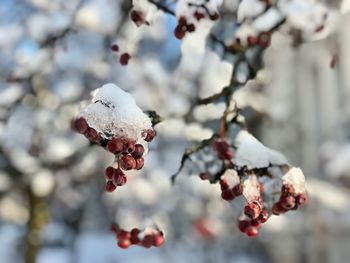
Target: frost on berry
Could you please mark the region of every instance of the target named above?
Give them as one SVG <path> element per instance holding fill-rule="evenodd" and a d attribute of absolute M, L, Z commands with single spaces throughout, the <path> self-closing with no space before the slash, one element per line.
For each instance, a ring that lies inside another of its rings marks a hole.
<path fill-rule="evenodd" d="M 115 85 L 111 84 L 107 84 L 95 91 L 91 103 L 82 109 L 72 124 L 73 129 L 87 137 L 90 141 L 99 145 L 104 148 L 115 156 L 115 163 L 105 169 L 106 184 L 105 188 L 107 192 L 112 192 L 119 186 L 126 184 L 127 178 L 123 171 L 136 170 L 140 170 L 144 165 L 144 157 L 148 149 L 148 142 L 152 141 L 156 134 L 152 127 L 151 119 L 137 106 L 133 98 L 127 93 Z"/>

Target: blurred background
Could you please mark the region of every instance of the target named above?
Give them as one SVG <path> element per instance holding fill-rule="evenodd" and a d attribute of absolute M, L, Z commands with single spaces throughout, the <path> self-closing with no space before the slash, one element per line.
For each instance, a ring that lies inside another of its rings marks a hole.
<path fill-rule="evenodd" d="M 190 120 L 184 118 L 194 98 L 208 96 L 218 92 L 231 81 L 232 62 L 219 50 L 205 40 L 214 22 L 205 23 L 181 42 L 173 36 L 176 18 L 161 12 L 157 13 L 151 26 L 137 27 L 128 17 L 133 3 L 127 0 L 0 0 L 0 262 L 12 263 L 29 262 L 47 263 L 134 262 L 233 262 L 237 263 L 290 262 L 333 263 L 350 262 L 350 80 L 350 29 L 349 1 L 323 1 L 339 11 L 339 25 L 335 31 L 321 38 L 295 46 L 284 29 L 273 34 L 271 45 L 264 54 L 265 67 L 234 96 L 247 121 L 249 130 L 266 145 L 285 154 L 293 165 L 302 167 L 307 180 L 310 202 L 304 209 L 278 217 L 274 216 L 268 221 L 257 238 L 250 239 L 237 231 L 236 220 L 241 211 L 241 205 L 231 205 L 221 199 L 220 188 L 185 172 L 180 175 L 173 187 L 169 180 L 178 168 L 184 149 L 191 144 L 210 137 L 218 126 L 217 122 L 225 108 L 225 102 L 196 107 Z M 78 111 L 81 100 L 89 100 L 91 91 L 110 81 L 131 93 L 143 110 L 156 110 L 165 120 L 156 127 L 158 135 L 150 145 L 150 151 L 145 160 L 145 168 L 128 176 L 128 184 L 112 193 L 104 193 L 103 169 L 114 159 L 101 148 L 90 145 L 87 140 L 70 129 L 70 121 Z M 126 229 L 155 223 L 165 232 L 166 242 L 163 247 L 147 249 L 134 246 L 125 251 L 117 247 L 114 235 L 109 230 L 110 222 L 117 222 Z M 214 28 L 225 28 L 225 39 L 233 41 L 235 29 L 229 22 L 239 1 L 225 0 L 220 10 L 223 20 L 215 24 Z M 132 54 L 128 66 L 120 65 L 118 56 L 109 49 L 114 42 L 118 44 L 121 51 Z M 174 1 L 167 1 L 171 8 Z"/>

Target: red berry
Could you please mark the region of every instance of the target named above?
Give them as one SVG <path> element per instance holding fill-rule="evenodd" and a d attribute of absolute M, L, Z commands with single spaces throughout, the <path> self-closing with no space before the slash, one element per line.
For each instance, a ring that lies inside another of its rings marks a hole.
<path fill-rule="evenodd" d="M 118 233 L 119 229 L 117 225 L 115 224 L 111 224 L 111 227 L 110 228 L 112 232 L 117 233 Z"/>
<path fill-rule="evenodd" d="M 133 10 L 130 15 L 132 21 L 138 26 L 139 26 L 144 23 L 144 14 L 140 11 Z"/>
<path fill-rule="evenodd" d="M 142 241 L 141 242 L 142 246 L 147 247 L 145 248 L 150 248 L 154 243 L 154 239 L 153 235 L 146 235 Z"/>
<path fill-rule="evenodd" d="M 233 190 L 227 189 L 225 190 L 223 190 L 221 194 L 222 199 L 223 199 L 227 201 L 232 201 L 235 197 L 232 191 Z"/>
<path fill-rule="evenodd" d="M 285 210 L 289 210 L 293 208 L 295 205 L 295 198 L 292 196 L 282 196 L 280 199 L 280 204 Z"/>
<path fill-rule="evenodd" d="M 207 173 L 200 173 L 199 176 L 201 180 L 208 180 L 209 178 L 209 174 Z"/>
<path fill-rule="evenodd" d="M 244 209 L 244 213 L 249 217 L 253 219 L 257 218 L 259 215 L 261 211 L 261 207 L 260 206 L 257 202 L 254 201 L 246 205 Z"/>
<path fill-rule="evenodd" d="M 127 181 L 127 177 L 123 174 L 116 174 L 114 178 L 114 182 L 117 186 L 121 186 L 125 185 Z"/>
<path fill-rule="evenodd" d="M 136 159 L 138 159 L 142 157 L 144 152 L 144 148 L 141 144 L 137 144 L 136 143 L 135 148 L 131 155 Z"/>
<path fill-rule="evenodd" d="M 107 150 L 112 153 L 116 154 L 122 152 L 122 151 L 124 147 L 123 141 L 119 139 L 115 139 L 115 138 L 113 139 L 107 143 Z"/>
<path fill-rule="evenodd" d="M 286 212 L 286 210 L 282 207 L 280 203 L 278 202 L 279 203 L 275 203 L 272 208 L 271 210 L 272 214 L 277 215 L 279 215 Z"/>
<path fill-rule="evenodd" d="M 293 196 L 295 195 L 295 191 L 294 187 L 290 184 L 284 184 L 282 187 L 281 192 L 281 196 L 291 196 L 289 195 Z"/>
<path fill-rule="evenodd" d="M 179 25 L 175 27 L 174 34 L 176 38 L 181 40 L 182 39 L 183 39 L 186 33 L 185 29 L 184 31 L 181 25 Z"/>
<path fill-rule="evenodd" d="M 89 127 L 87 121 L 82 117 L 79 118 L 74 121 L 74 127 L 79 133 L 84 134 L 87 130 Z"/>
<path fill-rule="evenodd" d="M 247 229 L 250 225 L 250 222 L 247 220 L 239 220 L 238 223 L 238 227 L 241 232 L 245 233 Z"/>
<path fill-rule="evenodd" d="M 195 25 L 193 24 L 188 24 L 187 27 L 187 31 L 190 32 L 190 33 L 195 31 Z"/>
<path fill-rule="evenodd" d="M 220 186 L 222 191 L 228 189 L 229 187 L 229 185 L 226 179 L 221 179 L 220 182 Z"/>
<path fill-rule="evenodd" d="M 182 16 L 181 16 L 178 21 L 178 25 L 181 25 L 182 26 L 187 24 L 187 20 L 186 17 Z"/>
<path fill-rule="evenodd" d="M 131 235 L 130 240 L 132 245 L 133 244 L 137 244 L 141 241 L 140 240 L 138 236 L 139 232 L 140 234 L 140 230 L 135 228 L 133 229 L 132 229 L 130 233 Z"/>
<path fill-rule="evenodd" d="M 154 241 L 153 245 L 156 247 L 158 247 L 162 246 L 164 242 L 164 238 L 163 235 L 159 234 L 155 234 L 157 235 L 154 235 Z"/>
<path fill-rule="evenodd" d="M 130 54 L 126 53 L 124 53 L 120 56 L 120 60 L 119 61 L 121 65 L 127 65 L 129 61 L 130 57 L 131 58 Z"/>
<path fill-rule="evenodd" d="M 218 20 L 220 16 L 219 15 L 216 11 L 215 13 L 210 15 L 209 18 L 213 21 L 214 21 Z"/>
<path fill-rule="evenodd" d="M 145 141 L 149 142 L 153 140 L 156 135 L 156 132 L 152 129 L 148 129 L 148 130 L 143 132 L 142 135 Z"/>
<path fill-rule="evenodd" d="M 118 52 L 119 50 L 119 46 L 117 44 L 113 44 L 111 47 L 111 50 L 114 52 Z"/>
<path fill-rule="evenodd" d="M 138 170 L 142 169 L 144 165 L 144 158 L 138 158 L 140 159 L 136 159 L 136 165 L 135 169 Z"/>
<path fill-rule="evenodd" d="M 129 240 L 125 239 L 121 240 L 119 240 L 118 243 L 117 243 L 119 247 L 123 249 L 127 249 L 131 244 Z"/>
<path fill-rule="evenodd" d="M 271 36 L 270 33 L 261 33 L 259 37 L 259 39 L 258 43 L 260 46 L 261 47 L 265 49 L 266 48 L 270 45 L 271 40 Z"/>
<path fill-rule="evenodd" d="M 258 37 L 254 36 L 248 36 L 247 40 L 248 46 L 253 46 L 257 45 L 259 40 L 258 41 Z"/>
<path fill-rule="evenodd" d="M 249 226 L 246 230 L 245 232 L 247 236 L 252 237 L 256 237 L 258 234 L 258 228 L 253 226 Z"/>
<path fill-rule="evenodd" d="M 131 141 L 128 141 L 124 142 L 124 149 L 126 153 L 132 153 L 135 149 L 135 142 Z"/>
<path fill-rule="evenodd" d="M 108 180 L 112 180 L 114 176 L 115 172 L 115 169 L 112 167 L 110 166 L 106 168 L 105 171 L 105 175 Z"/>
<path fill-rule="evenodd" d="M 257 219 L 253 219 L 251 222 L 251 226 L 253 226 L 257 228 L 260 228 L 261 226 L 261 221 L 260 223 L 259 218 L 255 218 Z"/>
<path fill-rule="evenodd" d="M 129 240 L 131 235 L 130 236 L 130 232 L 123 230 L 121 230 L 117 235 L 117 239 L 120 240 Z"/>
<path fill-rule="evenodd" d="M 107 181 L 106 185 L 105 186 L 105 190 L 108 192 L 112 192 L 116 189 L 116 185 L 112 182 L 114 181 Z"/>
<path fill-rule="evenodd" d="M 303 194 L 299 194 L 296 198 L 296 201 L 297 205 L 303 205 L 307 203 L 308 201 L 308 197 L 305 193 L 301 193 Z"/>
<path fill-rule="evenodd" d="M 232 188 L 233 193 L 235 196 L 239 196 L 242 195 L 243 191 L 242 185 L 240 184 L 238 184 Z"/>
<path fill-rule="evenodd" d="M 101 139 L 99 135 L 96 130 L 90 127 L 86 130 L 85 135 L 90 141 L 98 143 L 100 140 Z"/>
<path fill-rule="evenodd" d="M 124 155 L 121 159 L 121 160 L 120 164 L 122 169 L 125 170 L 131 170 L 136 168 L 136 162 L 134 158 L 130 155 Z"/>
<path fill-rule="evenodd" d="M 261 211 L 261 212 L 258 218 L 258 219 L 260 223 L 265 223 L 268 219 L 269 215 L 267 211 L 265 210 Z"/>
<path fill-rule="evenodd" d="M 199 21 L 204 18 L 205 18 L 205 14 L 200 12 L 196 10 L 193 15 L 197 20 L 198 21 Z"/>

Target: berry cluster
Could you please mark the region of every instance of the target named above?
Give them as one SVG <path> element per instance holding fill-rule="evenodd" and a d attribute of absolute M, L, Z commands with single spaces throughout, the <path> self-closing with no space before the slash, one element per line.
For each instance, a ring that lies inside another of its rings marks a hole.
<path fill-rule="evenodd" d="M 272 213 L 276 215 L 279 215 L 284 213 L 290 210 L 297 210 L 299 206 L 300 206 L 307 203 L 308 199 L 306 193 L 301 193 L 297 194 L 293 186 L 293 185 L 288 184 L 284 184 L 281 190 L 281 194 L 278 202 L 273 205 L 272 209 Z"/>
<path fill-rule="evenodd" d="M 89 126 L 87 122 L 82 116 L 73 121 L 72 125 L 74 130 L 86 136 L 91 141 L 99 145 L 115 155 L 115 167 L 110 166 L 105 169 L 105 173 L 106 183 L 105 188 L 107 192 L 113 192 L 118 186 L 122 186 L 128 181 L 124 171 L 135 170 L 139 170 L 143 168 L 144 164 L 144 146 L 136 143 L 136 142 L 127 138 L 119 138 L 115 137 L 110 139 L 100 134 L 93 128 Z M 142 132 L 142 136 L 145 141 L 148 142 L 152 141 L 156 134 L 153 129 L 149 129 L 149 130 Z"/>
<path fill-rule="evenodd" d="M 266 222 L 268 219 L 269 215 L 267 210 L 263 210 L 260 203 L 256 202 L 252 201 L 254 202 L 248 203 L 245 207 L 244 212 L 246 216 L 238 220 L 238 227 L 240 231 L 250 237 L 254 237 L 258 235 L 259 229 L 261 228 L 262 224 Z"/>
<path fill-rule="evenodd" d="M 165 240 L 164 241 L 164 236 L 163 232 L 157 229 L 150 228 L 142 229 L 134 228 L 130 231 L 128 231 L 121 229 L 115 225 L 111 225 L 111 229 L 115 234 L 118 242 L 117 244 L 120 248 L 125 249 L 132 245 L 137 245 L 142 246 L 146 248 L 155 247 L 159 247 L 163 245 Z"/>
<path fill-rule="evenodd" d="M 225 138 L 219 138 L 215 140 L 213 144 L 213 148 L 217 153 L 219 159 L 222 160 L 228 160 L 228 161 L 232 160 L 233 156 L 233 153 L 229 143 Z"/>
<path fill-rule="evenodd" d="M 246 39 L 246 42 L 248 47 L 259 46 L 264 49 L 265 49 L 270 46 L 271 42 L 271 33 L 269 32 L 263 32 L 256 36 L 252 35 L 248 35 Z M 236 38 L 236 42 L 238 45 L 242 45 L 241 42 L 242 42 L 240 38 Z"/>
<path fill-rule="evenodd" d="M 129 53 L 125 52 L 121 54 L 119 59 L 119 63 L 124 66 L 128 64 L 131 57 L 131 55 Z M 111 50 L 116 53 L 119 53 L 120 48 L 119 47 L 117 44 L 113 44 L 111 47 Z"/>
<path fill-rule="evenodd" d="M 183 39 L 187 31 L 188 32 L 190 33 L 195 31 L 195 25 L 192 23 L 188 23 L 187 19 L 183 16 L 181 16 L 178 21 L 178 23 L 174 31 L 174 33 L 175 37 L 179 39 Z"/>

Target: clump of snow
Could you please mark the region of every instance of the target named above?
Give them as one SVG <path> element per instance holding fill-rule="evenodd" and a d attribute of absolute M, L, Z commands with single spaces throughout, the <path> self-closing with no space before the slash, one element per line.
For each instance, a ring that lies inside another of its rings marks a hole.
<path fill-rule="evenodd" d="M 305 177 L 301 169 L 299 168 L 293 167 L 283 176 L 282 181 L 283 179 L 283 184 L 289 184 L 293 186 L 295 190 L 296 194 L 304 193 L 306 185 L 305 184 Z"/>
<path fill-rule="evenodd" d="M 250 175 L 243 181 L 243 195 L 249 203 L 250 202 L 258 199 L 260 195 L 260 185 L 257 176 L 254 174 Z"/>
<path fill-rule="evenodd" d="M 270 9 L 256 19 L 254 21 L 252 25 L 255 29 L 259 31 L 259 32 L 268 31 L 279 23 L 283 18 L 282 14 L 275 8 L 270 8 Z"/>
<path fill-rule="evenodd" d="M 221 180 L 224 180 L 229 186 L 229 188 L 233 188 L 235 186 L 240 183 L 240 179 L 236 171 L 232 169 L 227 169 L 223 175 L 221 176 Z"/>
<path fill-rule="evenodd" d="M 238 146 L 234 160 L 234 164 L 238 166 L 238 167 L 242 167 L 246 166 L 248 169 L 269 167 L 271 165 L 284 165 L 288 164 L 288 162 L 284 155 L 280 153 L 265 146 L 260 142 L 253 136 L 248 132 L 243 130 L 238 133 L 236 140 L 236 145 Z"/>
<path fill-rule="evenodd" d="M 140 142 L 142 138 L 142 132 L 152 128 L 152 124 L 150 118 L 137 106 L 133 97 L 114 84 L 106 84 L 94 92 L 94 95 L 91 103 L 80 112 L 79 117 L 84 117 L 87 121 L 90 127 L 94 128 L 98 132 L 104 137 L 123 137 Z"/>
<path fill-rule="evenodd" d="M 240 4 L 239 5 L 237 13 L 237 21 L 240 22 L 241 22 L 248 18 L 252 18 L 262 13 L 264 10 L 266 6 L 266 5 L 263 1 L 255 0 L 242 0 Z"/>

